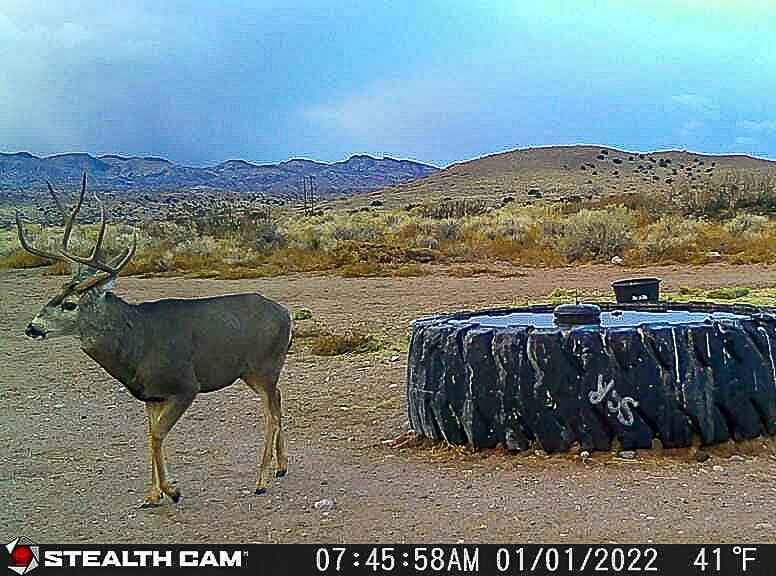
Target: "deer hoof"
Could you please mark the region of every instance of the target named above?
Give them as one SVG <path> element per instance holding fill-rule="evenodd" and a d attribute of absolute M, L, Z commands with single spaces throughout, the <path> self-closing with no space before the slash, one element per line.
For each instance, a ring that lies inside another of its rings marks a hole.
<path fill-rule="evenodd" d="M 260 495 L 266 493 L 267 491 L 267 489 L 263 487 L 257 487 L 255 491 L 256 496 L 257 495 Z"/>
<path fill-rule="evenodd" d="M 176 488 L 176 489 L 170 497 L 171 498 L 173 502 L 177 504 L 181 498 L 181 494 L 180 490 Z"/>
<path fill-rule="evenodd" d="M 285 469 L 280 469 L 275 472 L 275 476 L 278 478 L 281 478 L 287 475 L 287 470 Z"/>

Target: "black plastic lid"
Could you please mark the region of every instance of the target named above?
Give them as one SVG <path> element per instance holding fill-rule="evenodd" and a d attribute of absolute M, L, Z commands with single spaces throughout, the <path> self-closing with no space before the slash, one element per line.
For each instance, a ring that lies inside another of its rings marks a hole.
<path fill-rule="evenodd" d="M 555 322 L 559 324 L 599 324 L 601 311 L 600 307 L 594 304 L 584 303 L 577 303 L 575 304 L 563 304 L 556 307 L 553 311 Z"/>
<path fill-rule="evenodd" d="M 638 278 L 631 278 L 616 280 L 611 283 L 611 287 L 637 287 L 659 285 L 661 281 L 661 278 L 651 277 L 642 277 Z"/>

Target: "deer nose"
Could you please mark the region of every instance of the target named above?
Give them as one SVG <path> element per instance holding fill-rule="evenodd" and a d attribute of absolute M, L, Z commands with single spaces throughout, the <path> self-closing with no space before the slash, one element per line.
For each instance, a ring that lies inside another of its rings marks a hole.
<path fill-rule="evenodd" d="M 45 338 L 46 334 L 45 332 L 31 323 L 26 326 L 25 335 L 29 337 L 34 339 L 41 338 Z"/>

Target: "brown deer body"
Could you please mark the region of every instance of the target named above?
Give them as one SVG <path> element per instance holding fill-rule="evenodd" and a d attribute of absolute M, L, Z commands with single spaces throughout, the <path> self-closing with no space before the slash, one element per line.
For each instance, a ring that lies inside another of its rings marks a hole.
<path fill-rule="evenodd" d="M 256 494 L 266 491 L 273 452 L 277 455 L 277 477 L 283 476 L 287 469 L 282 426 L 281 395 L 277 385 L 291 338 L 292 323 L 288 311 L 280 305 L 257 294 L 242 294 L 200 299 L 170 299 L 134 304 L 126 302 L 111 292 L 113 281 L 134 253 L 135 245 L 109 264 L 102 259 L 101 246 L 105 231 L 104 208 L 97 244 L 88 258 L 72 255 L 67 246 L 75 217 L 82 202 L 86 184 L 85 175 L 78 203 L 72 213 L 65 212 L 50 186 L 50 190 L 65 219 L 65 232 L 61 249 L 53 252 L 33 248 L 25 238 L 21 218 L 17 215 L 20 242 L 25 249 L 43 258 L 66 261 L 81 265 L 80 269 L 58 295 L 50 301 L 27 327 L 26 334 L 34 339 L 74 334 L 79 337 L 83 351 L 126 387 L 135 398 L 145 402 L 151 458 L 151 484 L 143 507 L 157 506 L 165 494 L 177 503 L 181 492 L 171 483 L 164 461 L 163 440 L 200 392 L 216 391 L 241 379 L 264 398 L 266 422 L 264 444 L 256 485 Z"/>

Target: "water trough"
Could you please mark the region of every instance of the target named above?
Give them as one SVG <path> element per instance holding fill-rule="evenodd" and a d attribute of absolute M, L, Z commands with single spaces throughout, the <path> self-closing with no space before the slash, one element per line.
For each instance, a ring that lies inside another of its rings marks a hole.
<path fill-rule="evenodd" d="M 690 446 L 697 440 L 704 445 L 776 434 L 776 310 L 761 307 L 704 303 L 674 304 L 648 302 L 635 304 L 566 305 L 565 309 L 543 306 L 458 313 L 421 319 L 414 323 L 410 347 L 406 390 L 411 428 L 432 439 L 482 448 L 503 444 L 512 451 L 539 447 L 548 452 L 564 451 L 578 443 L 582 450 L 609 450 L 615 438 L 623 449 L 650 448 L 656 438 L 667 448 Z"/>

